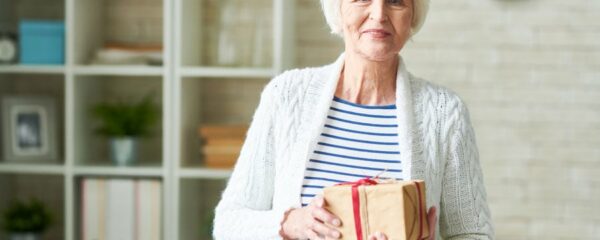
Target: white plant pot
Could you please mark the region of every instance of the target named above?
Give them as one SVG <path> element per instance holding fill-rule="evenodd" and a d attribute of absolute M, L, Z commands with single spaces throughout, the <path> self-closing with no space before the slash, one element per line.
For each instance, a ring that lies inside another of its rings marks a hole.
<path fill-rule="evenodd" d="M 9 234 L 9 240 L 39 240 L 41 239 L 41 235 L 39 233 L 29 232 L 27 233 L 13 233 Z"/>
<path fill-rule="evenodd" d="M 134 164 L 136 160 L 137 154 L 137 139 L 133 137 L 122 137 L 118 138 L 113 138 L 110 140 L 111 158 L 114 164 L 118 166 L 129 166 Z"/>

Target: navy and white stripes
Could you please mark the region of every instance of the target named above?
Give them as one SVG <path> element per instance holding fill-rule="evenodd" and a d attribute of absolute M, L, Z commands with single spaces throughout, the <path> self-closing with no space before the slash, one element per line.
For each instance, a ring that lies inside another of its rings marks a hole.
<path fill-rule="evenodd" d="M 395 105 L 380 105 L 376 106 L 355 104 L 334 96 L 323 131 L 319 137 L 318 143 L 308 162 L 301 192 L 302 206 L 306 206 L 317 195 L 321 193 L 324 187 L 343 182 L 355 181 L 362 178 L 375 176 L 386 170 L 380 177 L 402 179 L 402 173 L 398 140 L 398 129 Z"/>

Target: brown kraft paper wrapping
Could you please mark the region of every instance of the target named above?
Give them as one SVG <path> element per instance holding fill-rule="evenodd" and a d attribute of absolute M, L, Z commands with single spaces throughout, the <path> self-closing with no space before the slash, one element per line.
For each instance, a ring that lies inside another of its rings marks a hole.
<path fill-rule="evenodd" d="M 357 186 L 358 194 L 358 200 L 362 232 L 362 239 L 366 240 L 369 235 L 378 231 L 384 233 L 389 240 L 417 240 L 426 239 L 429 234 L 429 230 L 427 222 L 427 217 L 425 195 L 425 184 L 423 180 L 398 181 L 389 181 L 375 180 L 379 183 L 375 185 L 363 185 Z M 342 225 L 336 228 L 341 232 L 341 239 L 358 239 L 355 223 L 354 207 L 354 203 L 352 195 L 352 183 L 328 187 L 324 189 L 325 208 L 333 214 L 337 216 L 341 219 Z"/>

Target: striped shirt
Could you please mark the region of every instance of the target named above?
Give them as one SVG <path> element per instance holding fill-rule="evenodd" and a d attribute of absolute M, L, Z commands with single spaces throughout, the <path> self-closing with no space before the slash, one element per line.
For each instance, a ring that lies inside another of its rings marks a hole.
<path fill-rule="evenodd" d="M 395 105 L 362 105 L 349 102 L 340 98 L 334 97 L 322 132 L 318 139 L 318 143 L 308 162 L 303 182 L 301 194 L 302 206 L 308 205 L 316 195 L 321 194 L 324 187 L 330 186 L 343 182 L 357 181 L 362 178 L 375 176 L 386 170 L 388 170 L 379 177 L 403 180 L 398 142 L 398 129 Z"/>

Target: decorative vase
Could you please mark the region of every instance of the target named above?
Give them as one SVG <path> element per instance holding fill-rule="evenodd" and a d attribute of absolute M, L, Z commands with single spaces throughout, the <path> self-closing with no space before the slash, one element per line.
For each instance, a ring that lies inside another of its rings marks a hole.
<path fill-rule="evenodd" d="M 23 233 L 13 233 L 9 234 L 9 240 L 41 240 L 41 235 L 40 233 L 30 232 L 27 232 Z"/>
<path fill-rule="evenodd" d="M 136 160 L 137 154 L 137 139 L 133 137 L 121 137 L 117 138 L 113 138 L 110 140 L 111 158 L 113 163 L 118 166 L 130 166 L 134 164 Z"/>

